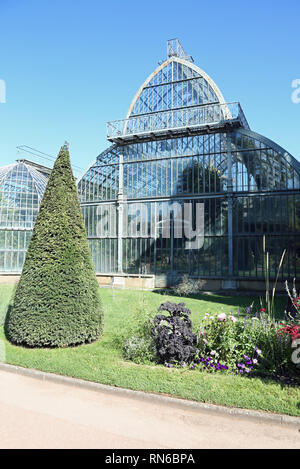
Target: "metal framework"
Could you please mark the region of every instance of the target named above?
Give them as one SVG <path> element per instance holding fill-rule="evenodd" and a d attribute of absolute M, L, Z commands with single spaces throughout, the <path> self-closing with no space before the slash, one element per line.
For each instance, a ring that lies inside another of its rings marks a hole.
<path fill-rule="evenodd" d="M 259 279 L 264 277 L 263 236 L 270 255 L 270 275 L 275 276 L 283 248 L 288 249 L 282 271 L 283 278 L 294 278 L 300 273 L 300 163 L 277 144 L 251 130 L 239 103 L 226 103 L 218 87 L 208 75 L 193 63 L 176 39 L 168 43 L 168 58 L 144 82 L 130 104 L 126 119 L 108 123 L 108 138 L 113 144 L 99 156 L 78 182 L 78 190 L 96 271 L 102 273 L 166 274 L 172 279 L 187 272 L 190 276 L 229 279 L 243 278 Z M 189 249 L 189 241 L 185 236 L 175 237 L 180 209 L 188 201 L 195 212 L 197 203 L 204 204 L 204 242 L 196 249 Z M 164 221 L 168 215 L 171 223 L 171 234 L 168 239 L 163 236 Z"/>
<path fill-rule="evenodd" d="M 47 182 L 49 174 L 49 168 L 32 163 L 27 160 L 18 160 L 16 163 L 0 168 L 0 272 L 10 272 L 17 273 L 21 271 L 25 258 L 26 252 L 32 232 L 33 227 Z"/>
<path fill-rule="evenodd" d="M 249 128 L 248 124 L 241 107 L 239 103 L 230 103 L 222 104 L 218 103 L 178 109 L 169 111 L 164 111 L 135 116 L 123 120 L 111 121 L 107 123 L 107 139 L 112 142 L 119 143 L 125 143 L 132 142 L 143 139 L 150 140 L 158 138 L 187 135 L 196 135 L 200 133 L 207 133 L 212 131 L 221 130 L 225 127 L 242 127 Z"/>
<path fill-rule="evenodd" d="M 187 61 L 194 62 L 193 58 L 192 57 L 187 55 L 178 38 L 174 38 L 176 39 L 171 39 L 167 41 L 167 53 L 168 57 L 172 57 L 173 56 L 181 58 Z"/>

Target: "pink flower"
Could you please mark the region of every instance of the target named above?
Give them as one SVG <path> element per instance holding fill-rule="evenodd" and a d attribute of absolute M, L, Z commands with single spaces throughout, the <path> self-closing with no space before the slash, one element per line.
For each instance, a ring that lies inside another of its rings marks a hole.
<path fill-rule="evenodd" d="M 226 314 L 224 313 L 222 313 L 218 315 L 218 320 L 221 321 L 225 321 L 226 319 Z"/>
<path fill-rule="evenodd" d="M 232 314 L 230 317 L 229 315 L 229 319 L 233 322 L 235 323 L 237 320 Z"/>

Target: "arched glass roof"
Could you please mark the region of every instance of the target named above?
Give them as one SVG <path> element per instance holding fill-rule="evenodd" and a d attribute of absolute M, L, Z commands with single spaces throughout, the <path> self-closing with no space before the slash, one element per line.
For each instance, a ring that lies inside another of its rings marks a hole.
<path fill-rule="evenodd" d="M 47 177 L 32 166 L 26 163 L 20 161 L 11 165 L 5 166 L 0 168 L 0 228 L 25 228 L 32 229 L 47 182 Z"/>
<path fill-rule="evenodd" d="M 131 198 L 135 198 L 151 196 L 172 196 L 181 194 L 190 194 L 217 193 L 227 191 L 228 167 L 228 159 L 226 151 L 226 134 L 217 134 L 201 135 L 179 139 L 170 139 L 139 143 L 121 146 L 114 145 L 98 156 L 95 162 L 87 171 L 78 184 L 79 195 L 82 202 L 92 201 L 111 200 L 117 198 L 119 175 L 119 155 L 123 154 L 124 168 L 124 194 Z M 295 189 L 300 189 L 300 164 L 295 158 L 274 142 L 252 131 L 245 129 L 239 129 L 231 134 L 232 166 L 233 190 L 237 192 L 244 192 L 273 191 Z M 209 180 L 205 174 L 209 170 Z"/>
<path fill-rule="evenodd" d="M 18 162 L 0 168 L 0 272 L 6 272 L 17 273 L 21 271 L 24 263 L 26 251 L 32 234 L 32 230 L 38 213 L 39 208 L 47 183 L 48 179 L 45 167 L 41 167 L 41 171 L 37 170 L 38 165 L 34 163 L 32 165 L 26 160 L 19 160 Z"/>
<path fill-rule="evenodd" d="M 238 191 L 251 191 L 268 190 L 270 191 L 300 189 L 300 164 L 294 157 L 273 141 L 255 132 L 245 129 L 239 129 L 232 136 L 235 159 L 234 173 L 235 189 Z"/>
<path fill-rule="evenodd" d="M 129 107 L 127 118 L 134 116 L 168 110 L 180 109 L 191 106 L 197 106 L 212 103 L 225 103 L 224 97 L 215 83 L 205 72 L 195 65 L 185 60 L 178 57 L 172 57 L 161 65 L 147 78 L 138 91 Z"/>

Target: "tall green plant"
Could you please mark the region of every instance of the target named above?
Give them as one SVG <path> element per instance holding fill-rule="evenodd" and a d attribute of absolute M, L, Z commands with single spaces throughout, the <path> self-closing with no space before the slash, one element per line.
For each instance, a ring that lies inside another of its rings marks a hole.
<path fill-rule="evenodd" d="M 275 319 L 275 296 L 279 275 L 283 262 L 286 253 L 286 249 L 283 251 L 278 268 L 274 284 L 273 284 L 271 296 L 270 295 L 270 258 L 269 253 L 266 249 L 266 239 L 264 235 L 263 240 L 263 251 L 265 270 L 264 268 L 265 280 L 266 289 L 265 292 L 265 300 L 266 312 L 270 319 L 273 320 Z"/>
<path fill-rule="evenodd" d="M 102 310 L 97 281 L 86 236 L 86 232 L 78 198 L 76 186 L 71 167 L 68 146 L 64 145 L 60 151 L 49 179 L 34 228 L 20 280 L 15 295 L 13 307 L 7 317 L 6 332 L 9 340 L 16 344 L 34 347 L 61 347 L 91 342 L 99 338 L 103 328 Z"/>

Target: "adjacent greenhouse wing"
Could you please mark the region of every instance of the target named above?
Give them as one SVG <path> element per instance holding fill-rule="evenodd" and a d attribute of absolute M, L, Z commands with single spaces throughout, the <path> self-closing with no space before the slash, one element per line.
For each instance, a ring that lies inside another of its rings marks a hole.
<path fill-rule="evenodd" d="M 0 272 L 8 272 L 17 273 L 21 271 L 34 224 L 48 179 L 49 169 L 24 161 L 26 160 L 20 160 L 13 164 L 0 168 Z"/>

